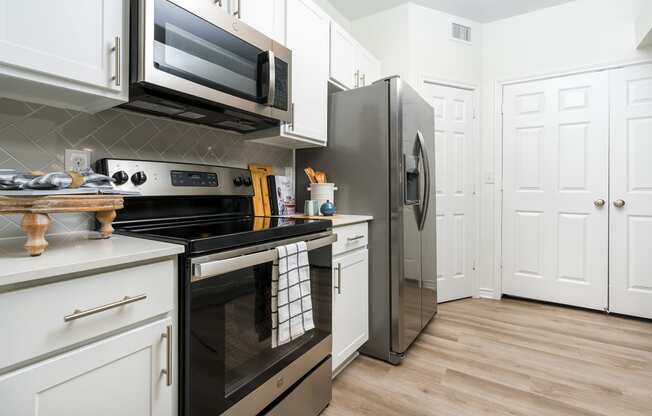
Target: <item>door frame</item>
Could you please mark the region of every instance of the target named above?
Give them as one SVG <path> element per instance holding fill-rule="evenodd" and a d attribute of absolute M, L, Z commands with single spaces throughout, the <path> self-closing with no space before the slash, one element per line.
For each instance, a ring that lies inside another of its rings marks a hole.
<path fill-rule="evenodd" d="M 479 285 L 478 273 L 479 269 L 480 237 L 480 228 L 481 224 L 479 216 L 481 199 L 479 193 L 481 186 L 481 169 L 478 168 L 479 161 L 481 161 L 481 152 L 480 139 L 481 126 L 480 99 L 481 93 L 480 88 L 477 84 L 461 82 L 440 78 L 434 75 L 422 74 L 419 76 L 418 89 L 424 98 L 427 97 L 425 93 L 425 84 L 432 84 L 446 87 L 471 91 L 473 96 L 472 100 L 474 108 L 473 111 L 474 118 L 472 135 L 471 140 L 474 151 L 471 155 L 472 160 L 473 194 L 473 211 L 471 215 L 474 221 L 473 234 L 474 243 L 473 246 L 473 265 L 471 277 L 471 294 L 473 298 L 477 298 L 484 297 L 482 291 Z"/>
<path fill-rule="evenodd" d="M 579 67 L 569 69 L 500 80 L 494 81 L 494 129 L 493 133 L 494 143 L 494 221 L 494 268 L 493 273 L 494 289 L 492 294 L 486 297 L 497 299 L 501 299 L 503 295 L 502 285 L 503 257 L 502 251 L 503 237 L 503 207 L 504 203 L 503 196 L 503 143 L 504 139 L 503 96 L 504 88 L 509 85 L 557 78 L 594 72 L 607 71 L 652 63 L 652 58 L 643 60 L 630 60 L 602 65 Z M 612 133 L 610 129 L 609 134 L 609 147 L 611 148 Z M 611 191 L 611 182 L 608 190 Z"/>

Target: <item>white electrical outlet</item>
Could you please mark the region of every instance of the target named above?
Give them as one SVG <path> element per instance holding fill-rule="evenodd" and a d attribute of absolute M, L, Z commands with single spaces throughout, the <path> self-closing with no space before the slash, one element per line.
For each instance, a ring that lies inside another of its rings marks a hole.
<path fill-rule="evenodd" d="M 65 159 L 64 166 L 66 171 L 71 171 L 80 172 L 86 169 L 90 168 L 92 155 L 90 150 L 85 150 L 65 149 Z"/>

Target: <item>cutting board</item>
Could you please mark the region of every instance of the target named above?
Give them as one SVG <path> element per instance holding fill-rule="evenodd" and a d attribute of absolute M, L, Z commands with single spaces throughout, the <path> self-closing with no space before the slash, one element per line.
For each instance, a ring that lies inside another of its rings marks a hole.
<path fill-rule="evenodd" d="M 269 189 L 267 179 L 267 177 L 273 174 L 272 166 L 268 166 L 253 164 L 249 164 L 248 166 L 251 173 L 254 190 L 254 197 L 253 201 L 254 207 L 254 216 L 271 216 L 271 207 L 269 197 Z"/>

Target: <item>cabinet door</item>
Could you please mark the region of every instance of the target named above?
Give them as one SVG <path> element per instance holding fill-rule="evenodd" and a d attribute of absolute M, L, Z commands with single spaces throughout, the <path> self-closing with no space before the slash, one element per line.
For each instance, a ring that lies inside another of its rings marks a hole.
<path fill-rule="evenodd" d="M 106 91 L 126 92 L 128 78 L 126 62 L 129 41 L 123 36 L 125 25 L 123 19 L 124 5 L 122 0 L 68 0 L 64 2 L 45 0 L 0 0 L 0 63 L 38 74 L 44 74 L 99 88 Z M 115 79 L 117 66 L 121 65 L 120 83 Z M 121 47 L 115 50 L 116 42 Z"/>
<path fill-rule="evenodd" d="M 346 88 L 355 88 L 359 86 L 360 73 L 358 68 L 356 68 L 356 54 L 357 44 L 351 36 L 335 23 L 331 21 L 330 28 L 330 78 L 337 83 Z"/>
<path fill-rule="evenodd" d="M 281 44 L 285 44 L 285 0 L 240 0 L 240 16 L 243 21 Z M 236 4 L 237 7 L 238 0 L 233 0 Z"/>
<path fill-rule="evenodd" d="M 112 416 L 119 415 L 142 416 L 172 416 L 172 387 L 168 385 L 164 371 L 172 370 L 167 367 L 168 355 L 174 353 L 167 348 L 167 338 L 163 337 L 172 322 L 168 318 L 95 343 L 35 364 L 0 377 L 0 389 L 1 413 L 14 416 Z"/>
<path fill-rule="evenodd" d="M 329 19 L 315 4 L 308 0 L 287 0 L 287 45 L 293 52 L 292 73 L 292 79 L 293 111 L 292 122 L 284 128 L 284 133 L 293 136 L 297 136 L 320 145 L 325 145 L 327 141 L 327 89 L 329 65 L 328 47 L 329 41 Z"/>
<path fill-rule="evenodd" d="M 359 46 L 356 50 L 356 66 L 359 73 L 359 86 L 363 87 L 371 84 L 379 79 L 381 75 L 380 62 L 365 49 Z"/>
<path fill-rule="evenodd" d="M 362 346 L 369 339 L 368 314 L 368 285 L 369 273 L 368 250 L 366 249 L 337 257 L 333 260 L 334 270 L 333 282 L 334 286 L 333 299 L 333 369 L 335 370 Z"/>

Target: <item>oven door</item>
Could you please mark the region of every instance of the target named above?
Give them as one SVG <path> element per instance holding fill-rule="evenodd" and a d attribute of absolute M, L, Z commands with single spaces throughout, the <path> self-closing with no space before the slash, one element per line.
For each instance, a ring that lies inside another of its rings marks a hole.
<path fill-rule="evenodd" d="M 135 82 L 156 87 L 278 120 L 289 121 L 289 111 L 291 96 L 290 80 L 291 68 L 291 51 L 227 13 L 210 1 L 182 0 L 139 0 L 139 24 L 136 60 L 138 64 Z"/>
<path fill-rule="evenodd" d="M 329 356 L 331 352 L 332 264 L 332 244 L 337 237 L 329 232 L 300 239 L 306 241 L 309 253 L 314 329 L 287 344 L 272 349 L 271 291 L 272 265 L 276 255 L 274 247 L 298 241 L 297 239 L 243 249 L 192 260 L 192 276 L 187 287 L 186 353 L 184 414 L 191 416 L 213 416 L 221 414 L 255 414 L 261 411 L 288 388 Z"/>

